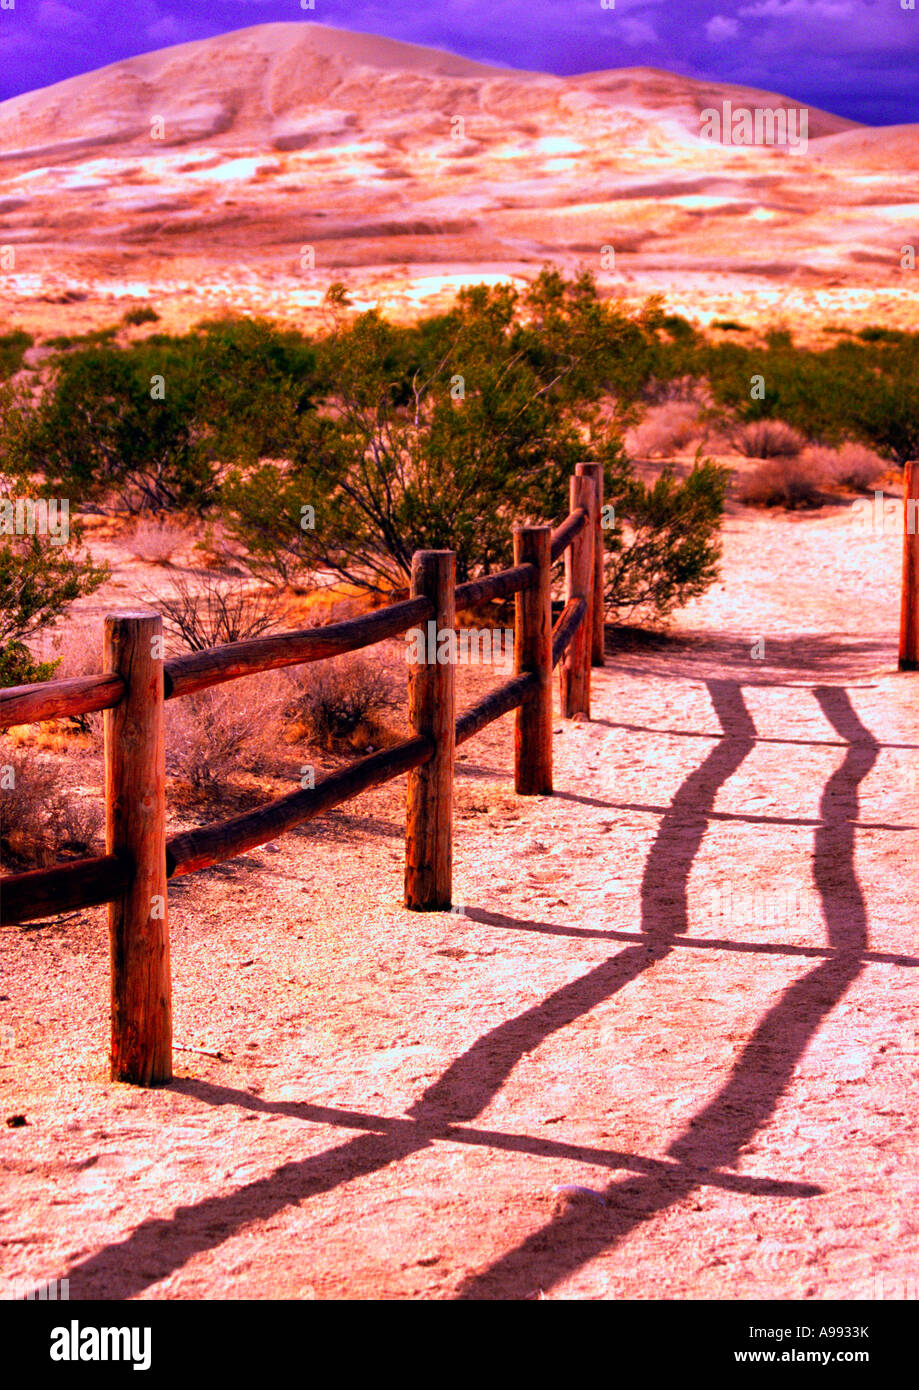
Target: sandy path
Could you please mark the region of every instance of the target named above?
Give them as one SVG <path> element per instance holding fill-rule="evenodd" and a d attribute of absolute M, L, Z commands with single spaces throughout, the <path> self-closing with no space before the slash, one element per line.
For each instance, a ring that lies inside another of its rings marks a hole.
<path fill-rule="evenodd" d="M 621 640 L 596 681 L 593 723 L 557 724 L 555 798 L 515 799 L 510 786 L 511 724 L 503 720 L 462 751 L 456 844 L 458 914 L 411 915 L 400 908 L 403 784 L 377 790 L 267 850 L 174 885 L 172 919 L 177 1041 L 222 1052 L 225 1061 L 181 1051 L 175 1084 L 150 1093 L 105 1082 L 107 968 L 101 910 L 56 926 L 3 934 L 3 1112 L 26 1112 L 28 1126 L 1 1130 L 3 1280 L 69 1278 L 72 1297 L 837 1297 L 916 1296 L 919 1271 L 916 950 L 908 864 L 915 861 L 915 678 L 894 675 L 898 538 L 853 526 L 842 509 L 813 518 L 729 518 L 724 583 L 684 613 L 673 641 Z M 598 1195 L 558 1196 L 562 1184 L 591 1188 Z M 761 635 L 765 659 L 749 655 Z"/>

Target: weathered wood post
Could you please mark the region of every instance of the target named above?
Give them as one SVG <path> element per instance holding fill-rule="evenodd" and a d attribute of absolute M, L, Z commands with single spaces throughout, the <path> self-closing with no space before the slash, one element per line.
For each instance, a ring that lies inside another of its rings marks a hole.
<path fill-rule="evenodd" d="M 565 552 L 565 592 L 566 602 L 576 597 L 583 598 L 587 605 L 587 612 L 568 647 L 560 665 L 560 682 L 562 713 L 567 719 L 578 713 L 590 716 L 590 679 L 593 627 L 594 548 L 593 510 L 596 494 L 596 486 L 593 477 L 579 470 L 584 466 L 580 465 L 570 481 L 570 511 L 582 508 L 588 513 L 588 523 Z"/>
<path fill-rule="evenodd" d="M 124 699 L 104 713 L 106 833 L 106 853 L 121 855 L 134 865 L 132 879 L 122 896 L 109 904 L 111 975 L 111 1079 L 150 1086 L 172 1080 L 171 984 L 166 876 L 165 813 L 164 667 L 161 617 L 153 612 L 126 612 L 106 616 L 103 669 L 117 672 L 125 682 Z"/>
<path fill-rule="evenodd" d="M 455 554 L 451 551 L 420 551 L 413 554 L 411 595 L 429 597 L 436 613 L 424 630 L 423 652 L 409 650 L 409 714 L 414 733 L 431 739 L 436 747 L 432 759 L 408 773 L 405 882 L 405 907 L 416 910 L 448 910 L 452 902 L 452 825 L 455 748 L 455 668 L 457 652 L 455 633 Z"/>
<path fill-rule="evenodd" d="M 899 669 L 904 672 L 919 669 L 919 460 L 907 461 L 904 468 L 904 524 L 899 653 Z"/>
<path fill-rule="evenodd" d="M 605 641 L 604 619 L 605 615 L 605 568 L 604 564 L 605 550 L 602 522 L 604 477 L 602 464 L 598 462 L 587 462 L 577 465 L 577 471 L 593 476 L 595 487 L 594 551 L 593 616 L 591 661 L 594 667 L 603 667 L 605 663 L 604 645 Z"/>
<path fill-rule="evenodd" d="M 515 792 L 525 795 L 550 795 L 553 790 L 552 759 L 552 626 L 551 603 L 551 528 L 547 526 L 527 526 L 514 530 L 514 564 L 532 563 L 537 569 L 537 581 L 532 587 L 515 595 L 515 673 L 534 672 L 539 676 L 539 686 L 515 712 Z"/>

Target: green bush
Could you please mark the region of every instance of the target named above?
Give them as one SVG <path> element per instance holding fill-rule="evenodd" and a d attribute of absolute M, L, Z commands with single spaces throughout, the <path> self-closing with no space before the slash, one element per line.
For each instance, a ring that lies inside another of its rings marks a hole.
<path fill-rule="evenodd" d="M 397 328 L 372 311 L 341 327 L 322 350 L 335 389 L 323 409 L 305 414 L 290 467 L 268 463 L 232 472 L 223 494 L 231 534 L 249 551 L 255 571 L 287 583 L 313 570 L 331 570 L 344 580 L 384 592 L 407 585 L 414 550 L 450 548 L 456 552 L 458 580 L 510 563 L 512 526 L 515 521 L 564 515 L 568 477 L 585 453 L 585 443 L 561 379 L 558 360 L 528 351 L 517 331 L 514 291 L 504 286 L 463 292 L 454 311 L 422 330 Z M 617 437 L 600 430 L 590 449 L 614 471 L 626 468 Z"/>
<path fill-rule="evenodd" d="M 144 305 L 131 308 L 123 315 L 122 322 L 129 326 L 139 326 L 147 323 L 160 321 L 160 316 L 150 305 Z"/>
<path fill-rule="evenodd" d="M 300 417 L 311 405 L 317 355 L 299 334 L 282 331 L 262 321 L 232 320 L 208 321 L 183 338 L 158 334 L 124 348 L 103 344 L 83 346 L 56 361 L 54 373 L 38 406 L 23 402 L 6 408 L 3 434 L 8 468 L 20 476 L 43 474 L 48 489 L 98 503 L 114 492 L 130 511 L 187 508 L 203 511 L 217 499 L 221 463 L 283 454 L 297 434 Z"/>
<path fill-rule="evenodd" d="M 21 368 L 25 351 L 34 344 L 33 336 L 23 330 L 19 329 L 0 335 L 0 381 L 6 380 Z"/>
<path fill-rule="evenodd" d="M 59 663 L 34 663 L 25 641 L 58 619 L 75 599 L 93 593 L 109 575 L 108 567 L 95 565 L 87 554 L 67 554 L 71 547 L 55 545 L 47 537 L 14 535 L 0 540 L 0 686 L 16 685 L 49 679 Z"/>
<path fill-rule="evenodd" d="M 633 478 L 614 497 L 617 524 L 626 519 L 630 534 L 626 543 L 621 525 L 607 532 L 607 558 L 606 603 L 615 615 L 642 613 L 663 619 L 692 598 L 701 595 L 718 577 L 721 552 L 720 527 L 730 470 L 699 458 L 685 481 L 677 481 L 671 469 L 666 469 L 651 487 Z"/>

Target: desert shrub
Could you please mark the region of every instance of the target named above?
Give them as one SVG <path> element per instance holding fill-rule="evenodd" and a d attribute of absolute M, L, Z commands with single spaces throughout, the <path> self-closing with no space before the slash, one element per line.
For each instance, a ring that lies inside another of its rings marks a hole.
<path fill-rule="evenodd" d="M 56 679 L 69 679 L 97 674 L 102 671 L 103 623 L 100 618 L 88 619 L 64 619 L 54 631 L 41 633 L 38 655 L 45 661 L 50 661 Z M 101 748 L 103 724 L 102 712 L 67 716 L 67 722 L 70 727 L 90 736 L 97 747 Z"/>
<path fill-rule="evenodd" d="M 907 339 L 908 335 L 903 330 L 896 330 L 874 325 L 869 325 L 858 331 L 856 335 L 861 341 L 870 342 L 899 343 Z"/>
<path fill-rule="evenodd" d="M 239 771 L 257 771 L 280 741 L 279 716 L 286 693 L 271 672 L 235 681 L 168 702 L 166 706 L 166 765 L 169 773 L 201 794 L 212 796 Z"/>
<path fill-rule="evenodd" d="M 707 460 L 697 460 L 693 470 L 682 483 L 667 468 L 651 487 L 633 479 L 616 502 L 617 527 L 607 532 L 606 603 L 618 615 L 642 611 L 658 620 L 705 591 L 718 577 L 721 551 L 720 526 L 730 471 Z M 623 535 L 621 520 L 627 521 L 629 535 Z"/>
<path fill-rule="evenodd" d="M 121 348 L 107 342 L 81 343 L 73 352 L 57 359 L 40 400 L 6 405 L 2 433 L 9 467 L 19 475 L 42 474 L 50 488 L 86 502 L 97 502 L 113 492 L 120 493 L 129 510 L 208 509 L 218 494 L 221 463 L 233 460 L 251 463 L 262 455 L 283 456 L 296 434 L 301 413 L 309 408 L 314 387 L 315 352 L 299 333 L 283 331 L 262 321 L 222 320 L 200 324 L 194 332 L 180 337 L 156 334 Z"/>
<path fill-rule="evenodd" d="M 230 471 L 222 496 L 224 520 L 254 573 L 275 583 L 303 585 L 320 572 L 384 595 L 407 587 L 415 550 L 449 548 L 456 553 L 458 582 L 510 563 L 512 524 L 561 518 L 568 510 L 568 477 L 585 455 L 603 464 L 606 500 L 646 506 L 621 443 L 619 427 L 638 405 L 654 371 L 656 346 L 665 334 L 689 351 L 696 337 L 666 319 L 654 300 L 635 318 L 600 300 L 590 275 L 568 282 L 555 272 L 543 272 L 522 296 L 508 285 L 470 287 L 459 295 L 453 310 L 404 329 L 371 312 L 340 321 L 322 346 L 323 376 L 334 384 L 324 404 L 303 418 L 298 443 L 289 460 Z M 670 603 L 675 592 L 688 592 L 679 579 L 670 593 L 658 567 L 643 586 L 636 577 L 644 556 L 657 568 L 660 550 L 640 546 L 629 565 L 630 582 Z M 701 497 L 674 481 L 669 505 L 674 517 Z M 669 524 L 662 534 L 683 553 L 668 568 L 676 577 L 688 555 L 686 543 Z M 704 383 L 690 381 L 684 400 L 702 412 Z"/>
<path fill-rule="evenodd" d="M 227 524 L 262 572 L 286 583 L 320 570 L 331 570 L 339 579 L 385 593 L 407 584 L 414 550 L 450 548 L 456 552 L 458 581 L 510 561 L 510 522 L 528 513 L 550 517 L 562 510 L 567 479 L 585 450 L 577 424 L 548 378 L 512 345 L 515 297 L 507 285 L 462 294 L 453 315 L 437 321 L 441 358 L 422 376 L 432 346 L 370 311 L 340 328 L 325 349 L 336 386 L 327 410 L 305 415 L 290 469 L 269 463 L 230 475 L 224 493 Z M 408 356 L 417 351 L 418 366 L 409 375 L 410 403 L 401 403 Z"/>
<path fill-rule="evenodd" d="M 0 687 L 8 687 L 42 682 L 52 679 L 57 672 L 57 661 L 36 661 L 28 645 L 17 641 L 9 641 L 0 646 Z"/>
<path fill-rule="evenodd" d="M 151 322 L 156 322 L 160 321 L 160 316 L 150 305 L 144 305 L 131 308 L 123 315 L 122 321 L 125 325 L 136 326 Z"/>
<path fill-rule="evenodd" d="M 687 447 L 703 431 L 699 419 L 699 407 L 688 401 L 675 400 L 650 407 L 641 423 L 627 432 L 625 438 L 626 449 L 630 456 L 642 458 L 669 456 Z"/>
<path fill-rule="evenodd" d="M 805 450 L 804 458 L 813 462 L 822 473 L 826 484 L 841 486 L 857 491 L 868 491 L 888 466 L 887 462 L 872 450 L 863 445 L 849 441 L 836 449 L 816 447 Z"/>
<path fill-rule="evenodd" d="M 8 746 L 0 746 L 0 849 L 6 862 L 19 868 L 46 866 L 62 858 L 83 856 L 97 847 L 103 822 L 103 811 L 99 800 L 83 800 L 62 788 L 59 770 L 52 761 L 16 751 Z"/>
<path fill-rule="evenodd" d="M 158 518 L 140 517 L 136 523 L 126 543 L 130 552 L 134 557 L 147 563 L 158 565 L 168 565 L 175 553 L 185 544 L 186 536 L 183 528 L 167 518 Z"/>
<path fill-rule="evenodd" d="M 165 630 L 187 649 L 200 650 L 261 635 L 279 626 L 282 612 L 280 603 L 274 595 L 253 591 L 243 583 L 225 581 L 212 574 L 202 573 L 192 579 L 180 574 L 172 579 L 170 590 L 164 593 L 148 591 L 142 596 L 162 616 Z"/>
<path fill-rule="evenodd" d="M 21 328 L 4 334 L 0 335 L 0 381 L 6 380 L 21 368 L 25 351 L 34 344 L 33 336 Z"/>
<path fill-rule="evenodd" d="M 747 420 L 770 418 L 783 420 L 809 438 L 836 445 L 847 439 L 858 440 L 901 463 L 919 453 L 919 333 L 902 333 L 892 330 L 854 338 L 848 337 L 824 349 L 804 349 L 772 334 L 765 349 L 733 342 L 698 343 L 689 354 L 660 348 L 657 372 L 664 376 L 688 370 L 708 378 L 717 402 Z M 756 374 L 764 379 L 763 398 L 750 399 L 751 381 Z"/>
<path fill-rule="evenodd" d="M 790 329 L 780 326 L 774 326 L 767 330 L 765 336 L 768 349 L 773 352 L 785 350 L 790 350 L 794 348 L 793 336 Z"/>
<path fill-rule="evenodd" d="M 74 551 L 74 540 L 65 545 L 55 545 L 48 536 L 10 535 L 0 537 L 0 685 L 15 685 L 50 679 L 58 663 L 36 663 L 25 642 L 56 621 L 75 599 L 93 593 L 109 575 L 108 567 L 95 565 L 89 555 Z"/>
<path fill-rule="evenodd" d="M 826 481 L 825 464 L 813 454 L 805 453 L 794 457 L 765 459 L 749 474 L 741 480 L 738 489 L 740 500 L 749 505 L 770 507 L 777 506 L 793 509 L 819 506 L 823 499 L 822 489 Z"/>
<path fill-rule="evenodd" d="M 731 319 L 725 319 L 723 320 L 714 320 L 711 325 L 712 328 L 723 331 L 746 332 L 750 331 L 748 326 Z"/>
<path fill-rule="evenodd" d="M 344 743 L 359 746 L 381 736 L 381 720 L 385 713 L 403 702 L 405 693 L 396 668 L 379 653 L 372 657 L 356 653 L 303 666 L 288 677 L 291 689 L 285 712 L 312 743 L 323 749 L 335 749 Z"/>
<path fill-rule="evenodd" d="M 767 418 L 750 422 L 737 429 L 733 437 L 737 450 L 749 458 L 769 459 L 778 458 L 783 459 L 792 458 L 799 454 L 804 446 L 805 440 L 798 431 L 778 420 Z"/>

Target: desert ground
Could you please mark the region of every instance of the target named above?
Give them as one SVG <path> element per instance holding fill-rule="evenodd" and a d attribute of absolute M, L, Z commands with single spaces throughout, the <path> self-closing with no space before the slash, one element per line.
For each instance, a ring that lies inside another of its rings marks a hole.
<path fill-rule="evenodd" d="M 593 720 L 555 723 L 556 796 L 514 797 L 510 719 L 497 722 L 461 751 L 457 783 L 456 912 L 415 915 L 401 908 L 405 784 L 391 782 L 266 848 L 172 884 L 170 892 L 177 1062 L 174 1084 L 149 1092 L 107 1082 L 108 963 L 104 908 L 3 933 L 3 1109 L 28 1121 L 2 1133 L 4 1281 L 70 1279 L 71 1298 L 900 1298 L 914 1296 L 919 1240 L 913 1116 L 918 1102 L 915 936 L 907 866 L 915 859 L 915 676 L 895 674 L 900 540 L 893 525 L 873 531 L 843 505 L 792 517 L 729 503 L 722 582 L 683 612 L 668 636 L 609 629 L 607 667 L 594 673 Z M 464 703 L 496 673 L 467 669 L 460 675 Z M 135 584 L 126 564 L 110 583 Z"/>
<path fill-rule="evenodd" d="M 105 908 L 4 930 L 0 953 L 1 1293 L 68 1278 L 71 1298 L 799 1299 L 915 1297 L 919 1272 L 917 950 L 909 866 L 917 860 L 916 676 L 896 673 L 901 538 L 895 523 L 873 529 L 847 500 L 794 515 L 728 502 L 721 581 L 677 615 L 667 633 L 608 627 L 606 666 L 593 673 L 592 719 L 554 722 L 555 796 L 515 797 L 511 718 L 494 723 L 458 754 L 453 913 L 412 914 L 402 907 L 404 778 L 373 791 L 268 846 L 170 885 L 177 1078 L 148 1091 L 108 1082 L 109 966 Z M 807 151 L 713 148 L 698 137 L 702 107 L 789 99 L 642 69 L 559 78 L 510 71 L 316 25 L 268 25 L 142 57 L 0 104 L 0 326 L 33 332 L 29 366 L 48 355 L 41 338 L 109 326 L 133 303 L 153 304 L 167 333 L 228 309 L 318 329 L 327 285 L 343 280 L 357 309 L 376 305 L 397 319 L 449 304 L 459 284 L 532 277 L 544 263 L 594 270 L 602 290 L 636 306 L 656 291 L 700 327 L 727 316 L 755 329 L 784 324 L 807 344 L 831 325 L 919 328 L 916 292 L 900 248 L 919 241 L 919 127 L 868 128 L 813 110 Z M 101 616 L 164 581 L 167 570 L 134 560 L 117 526 L 86 534 L 113 577 L 73 614 L 101 642 Z M 87 800 L 102 797 L 98 747 L 69 736 L 71 786 Z M 172 829 L 215 818 L 170 784 Z M 460 668 L 461 708 L 502 673 Z M 288 789 L 301 755 L 284 748 L 266 794 Z M 36 729 L 15 732 L 21 748 L 43 748 Z"/>

